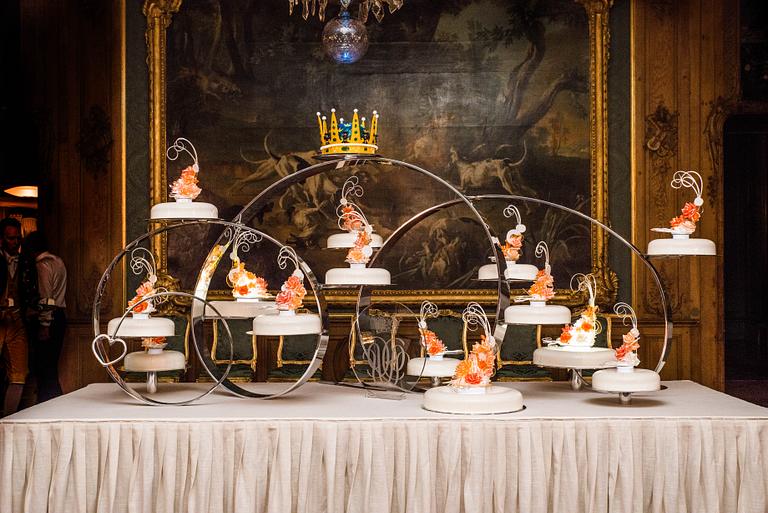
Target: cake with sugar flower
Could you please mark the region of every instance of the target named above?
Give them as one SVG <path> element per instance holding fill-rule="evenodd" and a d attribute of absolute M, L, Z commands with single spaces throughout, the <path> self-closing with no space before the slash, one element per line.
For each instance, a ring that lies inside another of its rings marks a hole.
<path fill-rule="evenodd" d="M 648 248 L 648 256 L 678 255 L 716 255 L 715 243 L 710 240 L 691 237 L 700 221 L 704 202 L 702 195 L 703 189 L 703 181 L 701 175 L 695 171 L 677 171 L 673 176 L 671 187 L 675 189 L 690 188 L 696 193 L 693 202 L 686 202 L 681 210 L 680 215 L 673 217 L 669 223 L 669 227 L 662 227 L 652 228 L 652 231 L 671 234 L 672 239 L 658 239 L 650 241 Z"/>
<path fill-rule="evenodd" d="M 503 211 L 503 215 L 507 218 L 516 217 L 516 225 L 507 231 L 504 243 L 500 245 L 500 249 L 505 261 L 504 278 L 511 281 L 531 281 L 535 280 L 538 270 L 535 266 L 528 264 L 519 264 L 518 261 L 523 253 L 524 235 L 527 227 L 522 223 L 520 213 L 517 207 L 513 205 L 508 205 Z M 478 272 L 478 280 L 492 280 L 494 281 L 498 279 L 498 266 L 494 263 L 481 266 Z M 490 259 L 495 262 L 495 256 Z"/>
<path fill-rule="evenodd" d="M 557 339 L 544 338 L 546 346 L 536 349 L 533 356 L 533 363 L 545 367 L 573 369 L 595 369 L 611 366 L 609 361 L 614 352 L 608 348 L 594 347 L 597 335 L 601 330 L 601 324 L 597 317 L 598 309 L 596 302 L 596 281 L 593 275 L 578 273 L 571 278 L 571 288 L 577 292 L 585 292 L 587 296 L 587 303 L 575 322 L 566 325 Z"/>
<path fill-rule="evenodd" d="M 179 177 L 170 184 L 170 196 L 175 202 L 165 202 L 154 205 L 151 209 L 150 215 L 151 219 L 216 219 L 218 215 L 218 210 L 213 204 L 193 201 L 203 192 L 199 185 L 199 173 L 200 169 L 196 150 L 190 141 L 185 138 L 178 138 L 167 150 L 166 154 L 169 160 L 174 161 L 178 159 L 180 155 L 185 154 L 192 158 L 193 163 L 181 170 Z"/>
<path fill-rule="evenodd" d="M 390 273 L 387 269 L 367 267 L 373 253 L 374 245 L 374 229 L 358 206 L 350 201 L 349 197 L 362 195 L 362 189 L 359 185 L 357 177 L 352 175 L 345 183 L 337 212 L 339 227 L 347 230 L 354 238 L 346 256 L 345 261 L 349 264 L 349 268 L 333 268 L 326 272 L 325 279 L 325 285 L 341 286 L 346 285 L 354 286 L 359 285 L 389 285 L 391 281 Z M 339 248 L 341 243 L 337 241 L 334 246 Z M 331 239 L 329 239 L 329 247 L 331 247 Z"/>
<path fill-rule="evenodd" d="M 505 323 L 510 324 L 542 325 L 549 324 L 566 324 L 570 322 L 571 314 L 570 310 L 564 306 L 546 304 L 555 296 L 554 281 L 551 270 L 548 245 L 542 241 L 537 244 L 535 252 L 537 257 L 544 257 L 545 261 L 544 267 L 536 273 L 534 282 L 528 290 L 528 294 L 514 298 L 516 303 L 528 302 L 527 305 L 517 304 L 506 307 L 504 314 Z"/>
<path fill-rule="evenodd" d="M 253 334 L 273 336 L 311 334 L 320 334 L 322 330 L 322 324 L 319 315 L 311 313 L 301 313 L 297 311 L 303 306 L 303 301 L 307 293 L 304 283 L 304 274 L 301 269 L 298 257 L 292 248 L 284 245 L 279 252 L 277 261 L 280 268 L 285 270 L 290 264 L 294 270 L 282 285 L 274 300 L 278 315 L 257 315 L 253 321 Z"/>
<path fill-rule="evenodd" d="M 462 353 L 464 351 L 449 351 L 444 343 L 435 332 L 428 328 L 428 319 L 437 317 L 439 313 L 438 306 L 428 300 L 421 303 L 418 319 L 418 327 L 422 354 L 426 353 L 426 357 L 411 358 L 408 362 L 405 373 L 412 376 L 420 376 L 432 378 L 432 382 L 435 386 L 440 384 L 440 378 L 447 378 L 453 376 L 459 360 L 454 358 L 444 358 L 448 354 Z"/>
<path fill-rule="evenodd" d="M 424 409 L 444 413 L 469 414 L 490 414 L 509 413 L 521 410 L 523 406 L 522 394 L 512 387 L 496 385 L 491 382 L 496 369 L 498 345 L 491 329 L 490 323 L 482 307 L 476 303 L 470 303 L 463 312 L 463 319 L 469 329 L 481 328 L 480 341 L 473 344 L 469 354 L 457 365 L 449 385 L 429 389 L 424 396 Z"/>
<path fill-rule="evenodd" d="M 598 391 L 619 393 L 622 401 L 627 404 L 630 398 L 629 393 L 650 392 L 660 390 L 661 386 L 659 374 L 653 370 L 636 368 L 640 362 L 637 352 L 640 347 L 640 333 L 635 312 L 629 304 L 621 302 L 614 305 L 614 312 L 622 319 L 625 324 L 631 324 L 629 331 L 622 336 L 622 344 L 615 351 L 613 357 L 614 368 L 600 370 L 594 373 L 592 379 L 592 388 Z"/>

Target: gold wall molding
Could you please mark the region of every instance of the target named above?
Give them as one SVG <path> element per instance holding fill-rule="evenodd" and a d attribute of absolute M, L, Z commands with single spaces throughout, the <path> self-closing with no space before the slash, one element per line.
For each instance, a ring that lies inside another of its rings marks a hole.
<path fill-rule="evenodd" d="M 585 10 L 588 19 L 590 64 L 589 75 L 590 107 L 590 134 L 591 216 L 608 225 L 608 91 L 607 78 L 610 40 L 609 15 L 613 0 L 579 0 Z M 167 201 L 167 177 L 165 153 L 166 143 L 166 32 L 174 14 L 181 8 L 181 0 L 146 0 L 142 11 L 147 19 L 146 40 L 148 57 L 150 98 L 150 201 L 152 205 Z M 608 234 L 592 225 L 591 232 L 591 250 L 592 272 L 596 277 L 598 288 L 597 301 L 602 304 L 609 304 L 615 301 L 619 285 L 617 275 L 608 266 Z M 391 294 L 386 291 L 377 291 L 376 297 L 384 301 L 418 303 L 425 297 L 446 302 L 466 301 L 495 302 L 496 293 L 465 289 L 457 290 L 402 290 Z M 165 233 L 152 238 L 152 249 L 158 264 L 158 275 L 169 285 L 177 282 L 169 275 L 167 237 Z M 330 304 L 354 304 L 356 294 L 354 290 L 346 291 L 335 290 L 327 293 L 326 298 Z M 572 305 L 585 302 L 585 296 L 562 288 L 555 298 Z M 211 291 L 210 296 L 226 295 L 226 291 Z"/>

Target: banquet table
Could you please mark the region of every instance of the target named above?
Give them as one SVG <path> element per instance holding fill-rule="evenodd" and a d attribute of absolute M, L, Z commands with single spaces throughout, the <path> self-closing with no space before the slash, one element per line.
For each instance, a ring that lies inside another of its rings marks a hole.
<path fill-rule="evenodd" d="M 94 384 L 0 420 L 0 512 L 300 512 L 433 513 L 538 512 L 764 512 L 768 510 L 768 410 L 688 381 L 671 381 L 658 393 L 634 396 L 630 406 L 622 406 L 617 397 L 584 390 L 572 391 L 567 383 L 514 383 L 524 396 L 526 408 L 518 413 L 489 416 L 457 416 L 424 411 L 421 394 L 408 394 L 399 400 L 367 397 L 360 389 L 313 382 L 282 398 L 270 400 L 243 399 L 219 390 L 190 406 L 147 406 L 138 404 L 113 384 Z M 204 384 L 163 384 L 158 398 L 179 398 L 204 389 Z M 271 384 L 251 384 L 253 391 L 265 391 Z"/>

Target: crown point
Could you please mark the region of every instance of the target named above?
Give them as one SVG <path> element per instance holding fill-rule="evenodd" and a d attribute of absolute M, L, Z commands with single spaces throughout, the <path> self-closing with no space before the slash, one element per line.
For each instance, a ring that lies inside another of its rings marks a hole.
<path fill-rule="evenodd" d="M 355 113 L 359 111 L 358 110 L 356 107 L 354 110 Z"/>
<path fill-rule="evenodd" d="M 377 111 L 375 109 L 373 112 L 374 115 L 377 115 Z"/>
<path fill-rule="evenodd" d="M 325 115 L 323 115 L 322 118 L 324 120 L 326 120 L 327 119 Z"/>
<path fill-rule="evenodd" d="M 321 114 L 319 111 L 316 113 L 318 117 L 322 115 Z"/>
<path fill-rule="evenodd" d="M 337 109 L 333 108 L 332 107 L 331 112 L 336 112 L 336 110 Z"/>

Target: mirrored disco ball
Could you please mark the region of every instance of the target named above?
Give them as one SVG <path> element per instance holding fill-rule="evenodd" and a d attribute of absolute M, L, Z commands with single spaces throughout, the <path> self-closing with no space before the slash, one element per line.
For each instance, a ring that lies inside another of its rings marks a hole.
<path fill-rule="evenodd" d="M 348 11 L 343 11 L 340 15 L 327 23 L 323 31 L 322 42 L 323 48 L 327 56 L 337 63 L 344 64 L 354 63 L 364 56 L 368 48 L 368 36 L 365 24 L 351 17 Z"/>

